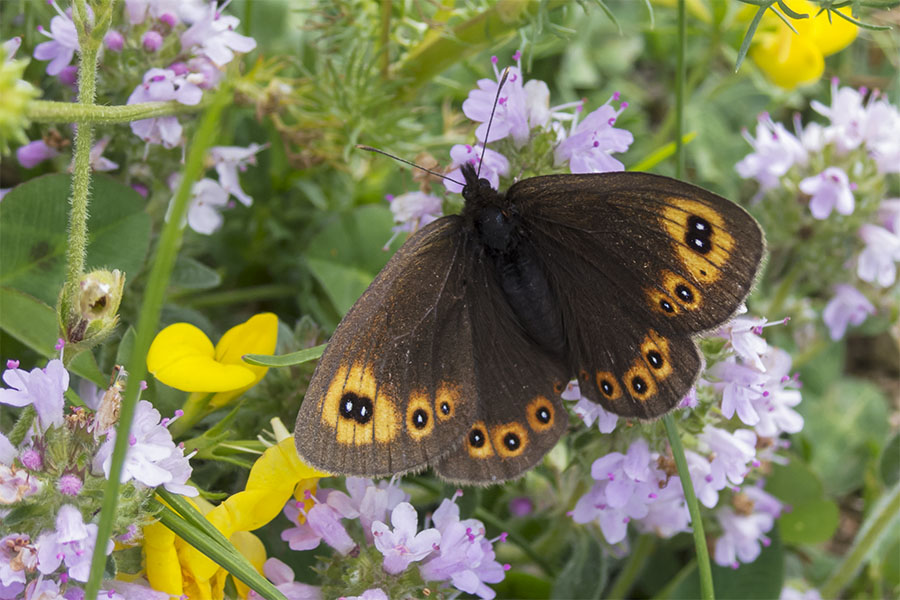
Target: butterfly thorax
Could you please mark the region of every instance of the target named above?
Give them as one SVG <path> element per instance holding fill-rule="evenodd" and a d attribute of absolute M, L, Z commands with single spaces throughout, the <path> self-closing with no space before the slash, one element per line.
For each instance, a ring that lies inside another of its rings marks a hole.
<path fill-rule="evenodd" d="M 505 299 L 523 330 L 540 346 L 555 356 L 562 357 L 566 348 L 564 329 L 559 309 L 542 260 L 533 244 L 530 243 L 515 209 L 505 197 L 492 188 L 486 179 L 479 179 L 472 165 L 463 165 L 462 170 L 466 183 L 463 192 L 465 203 L 462 215 L 472 238 L 481 246 L 493 269 L 504 294 Z"/>

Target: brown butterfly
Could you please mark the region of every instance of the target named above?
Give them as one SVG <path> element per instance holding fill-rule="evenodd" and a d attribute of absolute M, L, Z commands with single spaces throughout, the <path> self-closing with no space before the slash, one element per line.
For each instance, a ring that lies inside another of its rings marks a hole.
<path fill-rule="evenodd" d="M 308 463 L 328 472 L 379 477 L 432 467 L 450 481 L 486 484 L 514 478 L 533 466 L 554 446 L 567 427 L 567 415 L 559 396 L 570 379 L 577 376 L 582 394 L 619 416 L 653 420 L 674 408 L 693 385 L 703 365 L 693 336 L 726 322 L 742 304 L 755 279 L 764 251 L 764 235 L 755 220 L 737 205 L 704 189 L 663 176 L 632 172 L 541 176 L 518 181 L 503 195 L 464 164 L 463 213 L 442 217 L 413 234 L 382 270 L 338 326 L 315 371 L 297 419 L 295 435 L 298 452 Z"/>

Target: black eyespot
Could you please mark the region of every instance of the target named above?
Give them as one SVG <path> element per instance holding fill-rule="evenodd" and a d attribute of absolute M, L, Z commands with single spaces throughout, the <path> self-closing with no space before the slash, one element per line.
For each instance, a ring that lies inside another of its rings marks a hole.
<path fill-rule="evenodd" d="M 643 378 L 636 376 L 632 379 L 632 387 L 636 393 L 641 394 L 645 393 L 648 388 L 646 383 Z"/>
<path fill-rule="evenodd" d="M 348 419 L 354 418 L 354 412 L 357 400 L 360 398 L 357 395 L 351 392 L 347 392 L 342 395 L 340 403 L 340 413 L 343 418 Z"/>
<path fill-rule="evenodd" d="M 706 237 L 710 236 L 712 232 L 712 228 L 708 221 L 698 216 L 694 215 L 689 217 L 687 222 L 688 230 L 695 233 L 700 234 Z"/>
<path fill-rule="evenodd" d="M 367 397 L 357 397 L 353 418 L 360 424 L 364 425 L 371 420 L 373 412 L 372 401 Z"/>
<path fill-rule="evenodd" d="M 684 284 L 676 286 L 675 291 L 679 298 L 686 303 L 692 303 L 694 300 L 694 296 L 690 289 L 686 286 Z"/>
<path fill-rule="evenodd" d="M 709 237 L 705 237 L 689 232 L 685 237 L 685 241 L 691 249 L 701 254 L 705 254 L 709 253 L 712 247 Z"/>
<path fill-rule="evenodd" d="M 668 313 L 672 313 L 674 312 L 674 308 L 671 304 L 671 303 L 664 299 L 661 299 L 659 303 L 660 307 L 666 312 Z"/>
<path fill-rule="evenodd" d="M 508 432 L 504 437 L 503 442 L 507 449 L 511 451 L 517 450 L 520 446 L 521 442 L 519 437 L 516 433 Z"/>
<path fill-rule="evenodd" d="M 441 412 L 445 415 L 449 415 L 451 411 L 451 410 L 450 406 L 448 402 L 445 401 L 441 403 L 440 408 Z"/>
<path fill-rule="evenodd" d="M 607 380 L 602 380 L 600 386 L 603 393 L 607 396 L 612 396 L 614 389 L 612 383 Z"/>
<path fill-rule="evenodd" d="M 418 429 L 422 429 L 427 426 L 428 420 L 428 413 L 424 410 L 420 408 L 414 411 L 412 418 L 413 425 Z"/>
<path fill-rule="evenodd" d="M 539 407 L 536 411 L 535 415 L 538 421 L 545 424 L 549 423 L 551 419 L 551 414 L 549 410 L 545 407 Z"/>
<path fill-rule="evenodd" d="M 484 445 L 486 440 L 484 432 L 480 429 L 476 428 L 470 431 L 469 437 L 469 441 L 470 445 L 476 448 L 480 448 Z"/>
<path fill-rule="evenodd" d="M 651 366 L 657 369 L 661 368 L 663 365 L 663 360 L 661 354 L 655 350 L 650 350 L 647 354 L 647 358 Z"/>

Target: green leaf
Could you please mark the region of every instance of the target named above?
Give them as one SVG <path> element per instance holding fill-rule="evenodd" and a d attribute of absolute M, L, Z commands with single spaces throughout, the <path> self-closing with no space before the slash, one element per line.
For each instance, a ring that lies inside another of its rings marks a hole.
<path fill-rule="evenodd" d="M 218 287 L 221 283 L 221 277 L 217 272 L 196 260 L 188 257 L 183 257 L 179 256 L 176 260 L 170 280 L 170 285 L 174 287 L 190 290 L 203 290 Z"/>
<path fill-rule="evenodd" d="M 384 245 L 392 236 L 391 229 L 393 222 L 390 210 L 384 205 L 364 205 L 338 217 L 312 238 L 307 255 L 307 263 L 312 273 L 325 290 L 336 310 L 344 315 L 364 291 L 391 256 L 391 252 L 384 250 Z"/>
<path fill-rule="evenodd" d="M 35 178 L 13 188 L 0 205 L 0 257 L 0 285 L 19 289 L 50 305 L 55 305 L 65 277 L 65 256 L 71 177 L 64 174 L 54 174 Z M 117 268 L 130 277 L 136 276 L 144 260 L 149 245 L 150 218 L 144 211 L 145 201 L 136 191 L 108 177 L 95 176 L 92 183 L 86 270 L 98 268 Z"/>
<path fill-rule="evenodd" d="M 324 351 L 326 343 L 318 346 L 282 355 L 271 355 L 249 354 L 242 356 L 243 361 L 251 365 L 269 367 L 284 367 L 296 365 L 318 359 Z"/>
<path fill-rule="evenodd" d="M 807 397 L 804 389 L 804 402 L 798 407 L 805 420 L 803 435 L 813 441 L 810 466 L 822 479 L 828 496 L 844 495 L 862 487 L 867 464 L 872 458 L 872 447 L 881 448 L 890 432 L 888 405 L 880 388 L 870 382 L 849 378 L 844 378 L 833 382 L 821 398 Z"/>
<path fill-rule="evenodd" d="M 797 457 L 792 457 L 788 465 L 774 465 L 772 472 L 766 481 L 766 491 L 774 495 L 790 506 L 790 510 L 783 513 L 779 523 L 783 541 L 792 544 L 811 544 L 824 542 L 831 538 L 838 525 L 839 509 L 834 502 L 824 497 L 824 487 L 818 476 Z"/>
<path fill-rule="evenodd" d="M 831 539 L 839 524 L 839 510 L 835 502 L 824 498 L 798 505 L 792 505 L 792 510 L 782 515 L 779 522 L 779 526 L 784 542 L 790 544 L 816 544 L 825 542 Z"/>
<path fill-rule="evenodd" d="M 884 447 L 880 463 L 880 471 L 882 480 L 885 486 L 893 486 L 900 478 L 900 434 L 895 434 L 889 443 Z"/>
<path fill-rule="evenodd" d="M 603 550 L 595 539 L 580 529 L 576 541 L 573 545 L 571 553 L 565 565 L 554 582 L 551 595 L 552 599 L 582 598 L 587 599 L 599 599 L 606 584 L 606 571 Z"/>
<path fill-rule="evenodd" d="M 503 581 L 499 583 L 491 585 L 497 594 L 497 598 L 514 598 L 524 600 L 541 600 L 550 598 L 551 588 L 551 582 L 546 579 L 528 573 L 513 571 L 509 571 L 506 575 Z"/>
<path fill-rule="evenodd" d="M 777 526 L 768 535 L 772 543 L 767 547 L 763 547 L 759 556 L 751 563 L 741 564 L 737 570 L 712 564 L 712 573 L 716 600 L 768 600 L 779 597 L 783 585 L 784 573 L 784 552 Z M 700 597 L 699 579 L 695 568 L 667 597 L 675 599 Z"/>
<path fill-rule="evenodd" d="M 54 348 L 59 336 L 57 317 L 54 309 L 37 299 L 20 291 L 0 286 L 0 327 L 11 336 L 38 353 L 48 358 L 59 357 L 59 352 Z M 107 384 L 107 378 L 100 370 L 92 353 L 87 351 L 76 356 L 68 366 L 68 370 L 104 388 Z"/>

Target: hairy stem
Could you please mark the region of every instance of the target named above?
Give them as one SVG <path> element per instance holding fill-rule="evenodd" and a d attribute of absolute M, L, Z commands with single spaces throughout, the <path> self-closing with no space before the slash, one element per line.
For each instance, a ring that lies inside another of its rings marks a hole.
<path fill-rule="evenodd" d="M 37 100 L 27 104 L 26 115 L 30 121 L 40 123 L 72 123 L 107 124 L 131 122 L 136 120 L 187 113 L 198 112 L 205 108 L 204 103 L 192 106 L 185 105 L 176 101 L 139 103 L 130 105 L 104 106 L 89 104 Z"/>

